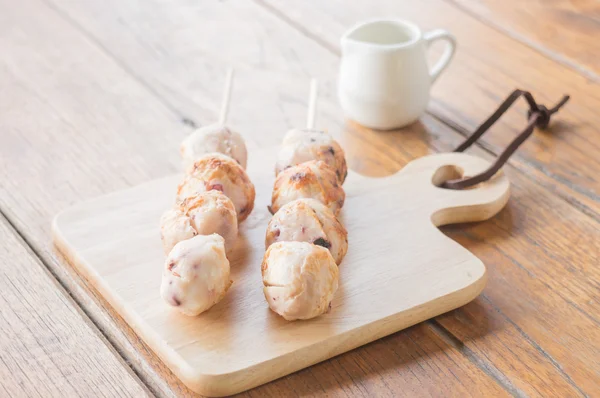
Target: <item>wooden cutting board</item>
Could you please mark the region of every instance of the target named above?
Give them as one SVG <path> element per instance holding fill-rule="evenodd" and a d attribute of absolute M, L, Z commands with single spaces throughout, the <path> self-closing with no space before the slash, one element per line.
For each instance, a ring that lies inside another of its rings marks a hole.
<path fill-rule="evenodd" d="M 461 174 L 473 175 L 490 166 L 487 161 L 462 153 L 436 154 L 414 160 L 393 176 L 382 178 L 368 178 L 351 172 L 344 186 L 347 196 L 341 217 L 349 232 L 349 250 L 340 267 L 340 287 L 333 301 L 330 313 L 309 321 L 288 322 L 269 310 L 263 295 L 260 267 L 263 254 L 265 232 L 270 216 L 267 210 L 274 178 L 275 148 L 251 154 L 248 172 L 256 187 L 257 194 L 254 212 L 242 225 L 236 250 L 230 256 L 233 284 L 223 301 L 199 317 L 186 317 L 164 304 L 159 293 L 164 258 L 159 234 L 159 217 L 172 203 L 179 176 L 170 177 L 104 196 L 73 206 L 57 216 L 53 224 L 54 242 L 61 252 L 76 266 L 141 337 L 186 385 L 194 391 L 211 396 L 222 396 L 243 391 L 296 371 L 463 305 L 477 296 L 485 285 L 486 269 L 480 260 L 437 229 L 439 225 L 488 219 L 502 209 L 509 197 L 509 181 L 501 174 L 471 190 L 456 191 L 439 188 L 435 184 Z"/>

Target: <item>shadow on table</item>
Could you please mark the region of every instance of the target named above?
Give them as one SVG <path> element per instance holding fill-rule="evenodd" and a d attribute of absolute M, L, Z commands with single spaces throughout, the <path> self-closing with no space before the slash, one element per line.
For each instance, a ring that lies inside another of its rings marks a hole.
<path fill-rule="evenodd" d="M 410 387 L 414 386 L 415 392 L 430 389 L 433 396 L 442 396 L 448 384 L 448 369 L 460 378 L 465 366 L 462 362 L 470 362 L 467 367 L 482 366 L 477 363 L 473 363 L 472 352 L 467 356 L 462 353 L 465 349 L 462 341 L 443 327 L 436 318 L 416 325 L 378 340 L 366 345 L 262 386 L 248 392 L 251 397 L 258 393 L 267 396 L 277 396 L 293 392 L 293 396 L 304 396 L 325 395 L 343 390 L 350 396 L 357 394 L 364 396 L 394 396 L 401 391 L 410 396 Z M 463 324 L 462 330 L 471 328 L 474 332 L 469 335 L 468 339 L 475 339 L 482 335 L 492 332 L 482 320 L 473 321 L 471 314 L 480 314 L 486 311 L 481 302 L 482 298 L 478 298 L 460 309 L 452 311 L 442 316 L 447 319 L 453 317 Z M 486 319 L 485 315 L 480 319 Z"/>

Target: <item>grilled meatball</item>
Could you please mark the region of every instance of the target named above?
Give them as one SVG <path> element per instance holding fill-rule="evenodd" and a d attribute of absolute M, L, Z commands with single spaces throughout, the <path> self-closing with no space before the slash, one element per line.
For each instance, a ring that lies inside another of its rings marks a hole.
<path fill-rule="evenodd" d="M 329 134 L 319 130 L 311 129 L 293 129 L 288 132 L 284 138 L 280 149 L 278 153 L 276 165 L 276 175 L 287 168 L 312 160 L 319 160 L 323 161 L 334 170 L 340 184 L 344 182 L 347 175 L 347 166 L 343 149 Z"/>
<path fill-rule="evenodd" d="M 230 277 L 230 264 L 225 254 L 224 239 L 215 233 L 211 235 L 198 235 L 192 238 L 180 242 L 175 245 L 167 257 L 163 273 L 160 291 L 162 297 L 167 304 L 174 307 L 186 315 L 195 316 L 207 310 L 220 301 L 224 296 L 231 284 Z"/>
<path fill-rule="evenodd" d="M 266 251 L 261 268 L 264 288 L 264 294 L 270 308 L 287 320 L 308 319 L 321 315 L 329 310 L 331 302 L 338 287 L 338 268 L 330 252 L 325 248 L 305 242 L 277 242 L 270 246 Z"/>
<path fill-rule="evenodd" d="M 173 208 L 166 211 L 161 218 L 161 235 L 165 254 L 168 254 L 176 243 L 190 238 L 196 235 L 209 235 L 215 233 L 223 237 L 225 241 L 225 247 L 228 252 L 233 248 L 237 239 L 238 228 L 235 208 L 231 200 L 220 191 L 213 190 L 193 195 L 176 204 Z"/>
<path fill-rule="evenodd" d="M 279 173 L 275 181 L 272 197 L 271 211 L 275 213 L 284 205 L 294 200 L 302 198 L 310 198 L 318 200 L 329 208 L 336 216 L 343 205 L 345 198 L 345 193 L 332 169 L 328 167 L 325 162 L 312 160 L 289 168 Z"/>
<path fill-rule="evenodd" d="M 232 159 L 225 155 L 214 153 L 203 156 L 195 161 L 184 180 L 178 187 L 177 196 L 178 201 L 183 201 L 188 197 L 196 194 L 212 190 L 217 190 L 223 192 L 233 203 L 237 214 L 238 222 L 245 220 L 251 212 L 254 206 L 255 194 L 255 188 L 242 167 Z"/>
<path fill-rule="evenodd" d="M 217 124 L 211 125 L 199 128 L 182 141 L 180 150 L 183 160 L 185 170 L 189 170 L 197 159 L 209 153 L 221 153 L 232 158 L 245 169 L 247 164 L 247 151 L 244 140 L 240 134 L 223 125 Z"/>
<path fill-rule="evenodd" d="M 175 206 L 175 207 L 166 211 L 162 216 L 160 221 L 161 233 L 161 237 L 164 251 L 166 256 L 170 252 L 175 245 L 180 242 L 191 238 L 197 235 L 196 230 L 191 225 L 190 217 L 179 208 L 179 206 Z"/>
<path fill-rule="evenodd" d="M 268 225 L 265 243 L 267 248 L 275 242 L 288 241 L 308 242 L 324 247 L 330 251 L 335 261 L 339 265 L 344 257 L 348 248 L 347 231 L 330 210 L 326 206 L 314 199 L 298 199 L 283 206 L 272 218 Z"/>

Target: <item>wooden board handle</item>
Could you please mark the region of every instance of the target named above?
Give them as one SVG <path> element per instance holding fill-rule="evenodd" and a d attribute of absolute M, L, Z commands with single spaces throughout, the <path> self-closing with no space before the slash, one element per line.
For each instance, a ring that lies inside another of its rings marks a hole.
<path fill-rule="evenodd" d="M 463 153 L 446 153 L 427 156 L 414 160 L 404 167 L 396 176 L 412 178 L 411 185 L 420 190 L 419 195 L 423 201 L 431 201 L 431 219 L 434 225 L 438 226 L 455 223 L 483 221 L 492 217 L 500 211 L 506 204 L 509 198 L 510 186 L 508 179 L 501 171 L 489 180 L 468 189 L 456 190 L 441 188 L 442 183 L 446 180 L 475 175 L 486 169 L 490 166 L 490 162 L 475 156 Z"/>

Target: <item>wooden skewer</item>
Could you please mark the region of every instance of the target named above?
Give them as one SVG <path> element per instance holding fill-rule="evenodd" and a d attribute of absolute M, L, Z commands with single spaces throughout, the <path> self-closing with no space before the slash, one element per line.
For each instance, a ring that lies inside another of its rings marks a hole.
<path fill-rule="evenodd" d="M 316 105 L 317 98 L 318 94 L 318 83 L 317 79 L 313 78 L 311 80 L 309 96 L 308 105 L 307 124 L 307 128 L 310 129 L 314 128 L 315 123 Z"/>
<path fill-rule="evenodd" d="M 231 96 L 232 86 L 233 82 L 234 68 L 229 68 L 226 80 L 223 97 L 220 111 L 219 124 L 221 125 L 225 125 L 227 118 Z"/>

